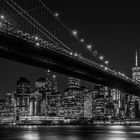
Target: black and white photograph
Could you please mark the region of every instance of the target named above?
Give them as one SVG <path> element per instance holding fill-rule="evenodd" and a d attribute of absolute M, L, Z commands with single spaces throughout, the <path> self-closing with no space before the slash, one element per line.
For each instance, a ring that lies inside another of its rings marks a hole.
<path fill-rule="evenodd" d="M 140 5 L 138 1 L 112 0 L 0 0 L 0 140 L 140 140 Z"/>

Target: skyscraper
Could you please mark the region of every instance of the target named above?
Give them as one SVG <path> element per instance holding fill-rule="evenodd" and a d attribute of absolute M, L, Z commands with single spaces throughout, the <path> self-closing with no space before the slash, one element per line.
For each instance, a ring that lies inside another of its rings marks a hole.
<path fill-rule="evenodd" d="M 45 98 L 46 102 L 46 115 L 49 116 L 59 116 L 60 104 L 61 99 L 61 95 L 58 91 L 57 82 L 56 76 L 51 73 L 49 69 L 47 72 L 47 74 L 45 88 L 46 96 Z"/>
<path fill-rule="evenodd" d="M 81 88 L 81 81 L 79 79 L 71 77 L 69 77 L 68 80 L 68 86 L 66 90 L 64 92 L 64 106 L 65 118 L 75 119 L 84 118 L 84 97 L 83 92 Z"/>
<path fill-rule="evenodd" d="M 17 86 L 16 95 L 15 93 L 16 99 L 17 110 L 19 114 L 19 115 L 24 116 L 29 114 L 29 106 L 30 92 L 30 81 L 29 81 L 24 77 L 20 77 L 18 81 L 17 82 Z"/>
<path fill-rule="evenodd" d="M 88 88 L 86 92 L 84 92 L 84 118 L 88 119 L 92 119 L 93 115 L 93 102 L 94 98 L 93 100 L 94 96 L 94 91 L 88 91 Z"/>
<path fill-rule="evenodd" d="M 46 80 L 45 89 L 46 91 L 50 91 L 53 92 L 53 91 L 57 92 L 58 90 L 56 78 L 56 76 L 51 73 L 49 69 L 47 72 Z"/>
<path fill-rule="evenodd" d="M 140 82 L 140 67 L 138 65 L 138 54 L 136 50 L 135 63 L 135 65 L 132 69 L 132 77 L 135 81 L 136 80 Z"/>
<path fill-rule="evenodd" d="M 42 115 L 41 108 L 42 99 L 42 95 L 39 91 L 35 91 L 37 92 L 32 93 L 30 97 L 30 115 L 35 116 L 37 116 Z"/>
<path fill-rule="evenodd" d="M 93 118 L 98 119 L 96 120 L 104 119 L 105 113 L 105 99 L 104 90 L 102 85 L 96 85 L 94 89 L 95 99 L 93 103 Z"/>
<path fill-rule="evenodd" d="M 42 94 L 42 98 L 45 98 L 45 89 L 46 83 L 46 79 L 42 77 L 41 77 L 36 81 L 35 85 L 36 91 L 40 92 Z"/>
<path fill-rule="evenodd" d="M 134 96 L 131 97 L 131 102 L 132 106 L 135 106 L 133 107 L 129 108 L 132 110 L 132 109 L 130 108 L 134 108 L 133 111 L 134 109 L 134 113 L 133 113 L 135 118 L 138 119 L 136 118 L 140 118 L 140 97 Z M 138 81 L 139 83 L 140 81 L 140 67 L 138 65 L 138 54 L 136 50 L 135 61 L 135 65 L 132 69 L 132 77 L 133 79 Z"/>

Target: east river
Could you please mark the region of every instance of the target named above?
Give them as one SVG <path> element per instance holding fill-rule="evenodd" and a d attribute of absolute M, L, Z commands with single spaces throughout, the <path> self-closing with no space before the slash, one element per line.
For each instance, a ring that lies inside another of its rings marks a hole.
<path fill-rule="evenodd" d="M 0 127 L 0 140 L 140 140 L 140 126 L 120 126 L 115 125 L 111 126 L 87 126 L 43 126 L 25 126 L 7 127 Z"/>

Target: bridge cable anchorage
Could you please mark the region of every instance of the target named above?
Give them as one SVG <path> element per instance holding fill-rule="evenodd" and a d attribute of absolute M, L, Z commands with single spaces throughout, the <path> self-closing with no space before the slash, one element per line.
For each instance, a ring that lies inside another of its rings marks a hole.
<path fill-rule="evenodd" d="M 69 50 L 71 49 L 69 48 L 62 42 L 51 33 L 37 21 L 31 16 L 23 9 L 16 3 L 12 0 L 11 0 L 14 4 L 15 5 L 22 11 L 24 11 L 22 12 L 30 18 L 43 29 L 50 35 L 55 39 L 66 48 Z M 57 45 L 58 45 L 56 42 L 54 43 Z"/>

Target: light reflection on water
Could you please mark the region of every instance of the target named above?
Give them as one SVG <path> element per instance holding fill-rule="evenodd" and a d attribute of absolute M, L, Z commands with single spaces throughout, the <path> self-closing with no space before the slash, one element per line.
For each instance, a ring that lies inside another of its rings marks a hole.
<path fill-rule="evenodd" d="M 140 138 L 140 126 L 98 126 L 94 127 L 70 126 L 49 126 L 45 127 L 33 126 L 19 126 L 21 127 L 1 128 L 0 129 L 0 140 L 43 140 L 139 140 Z"/>
<path fill-rule="evenodd" d="M 22 139 L 27 140 L 39 140 L 40 139 L 38 133 L 34 133 L 29 131 L 28 133 L 23 134 L 23 136 L 21 136 Z"/>

